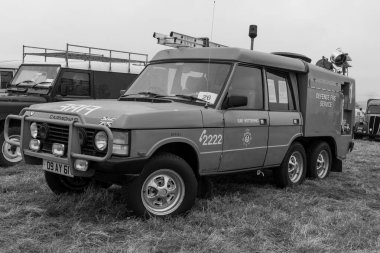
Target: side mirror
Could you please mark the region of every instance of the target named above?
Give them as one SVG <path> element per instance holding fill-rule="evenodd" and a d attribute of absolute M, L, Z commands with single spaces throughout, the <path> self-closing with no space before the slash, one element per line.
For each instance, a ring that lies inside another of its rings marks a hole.
<path fill-rule="evenodd" d="M 125 90 L 120 90 L 120 96 L 125 95 L 123 94 L 127 91 Z"/>
<path fill-rule="evenodd" d="M 225 102 L 225 106 L 224 106 L 226 109 L 236 107 L 246 106 L 248 102 L 247 100 L 247 96 L 241 96 L 233 95 L 229 97 L 228 96 Z"/>

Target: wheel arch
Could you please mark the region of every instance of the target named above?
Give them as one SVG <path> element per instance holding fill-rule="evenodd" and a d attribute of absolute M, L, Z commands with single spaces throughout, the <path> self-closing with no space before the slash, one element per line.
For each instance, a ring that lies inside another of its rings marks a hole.
<path fill-rule="evenodd" d="M 307 152 L 315 143 L 320 142 L 326 142 L 330 147 L 332 153 L 332 157 L 335 158 L 337 153 L 337 146 L 335 141 L 333 137 L 325 136 L 320 136 L 316 137 L 301 137 L 294 140 L 295 141 L 299 141 L 303 145 Z"/>
<path fill-rule="evenodd" d="M 190 166 L 197 177 L 199 176 L 199 154 L 198 149 L 194 145 L 184 141 L 174 141 L 173 139 L 173 141 L 162 143 L 162 145 L 157 146 L 150 154 L 149 156 L 151 157 L 159 153 L 163 153 L 166 152 L 171 153 L 180 157 L 186 161 Z"/>
<path fill-rule="evenodd" d="M 307 157 L 308 155 L 307 159 L 309 159 L 309 155 L 312 147 L 317 143 L 324 142 L 326 142 L 330 147 L 332 158 L 332 171 L 342 172 L 342 162 L 337 157 L 337 146 L 336 142 L 334 138 L 330 136 L 319 136 L 317 137 L 301 137 L 296 139 L 295 141 L 299 140 L 304 147 L 306 151 Z"/>

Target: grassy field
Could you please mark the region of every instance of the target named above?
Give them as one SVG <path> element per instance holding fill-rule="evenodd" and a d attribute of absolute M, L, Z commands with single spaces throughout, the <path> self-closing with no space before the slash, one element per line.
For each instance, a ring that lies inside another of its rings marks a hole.
<path fill-rule="evenodd" d="M 38 166 L 28 166 L 24 165 L 0 169 L 0 252 L 244 252 L 380 252 L 380 142 L 356 141 L 354 150 L 344 163 L 344 173 L 331 173 L 327 179 L 322 181 L 307 180 L 303 185 L 290 189 L 279 189 L 274 186 L 270 172 L 264 177 L 253 174 L 217 178 L 213 180 L 214 190 L 210 199 L 198 199 L 195 206 L 187 216 L 168 219 L 150 219 L 146 221 L 133 217 L 126 207 L 121 188 L 115 186 L 107 190 L 90 190 L 84 194 L 73 196 L 55 196 L 48 188 L 44 181 L 42 172 Z"/>

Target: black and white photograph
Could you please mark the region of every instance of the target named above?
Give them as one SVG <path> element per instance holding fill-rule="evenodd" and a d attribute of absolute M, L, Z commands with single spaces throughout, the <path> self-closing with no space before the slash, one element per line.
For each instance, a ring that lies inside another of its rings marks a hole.
<path fill-rule="evenodd" d="M 298 253 L 353 252 L 380 252 L 380 88 L 378 64 L 380 60 L 380 5 L 379 1 L 331 0 L 307 1 L 295 0 L 65 0 L 0 0 L 0 253 L 71 252 L 174 253 L 294 252 Z"/>

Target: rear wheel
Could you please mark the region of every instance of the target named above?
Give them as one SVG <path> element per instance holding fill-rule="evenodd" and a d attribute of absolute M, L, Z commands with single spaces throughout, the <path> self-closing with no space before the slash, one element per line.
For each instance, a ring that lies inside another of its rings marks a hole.
<path fill-rule="evenodd" d="M 179 214 L 187 211 L 193 206 L 197 193 L 197 181 L 192 169 L 185 160 L 175 155 L 168 153 L 163 153 L 152 158 L 145 166 L 140 176 L 133 181 L 127 188 L 126 194 L 128 206 L 133 210 L 136 215 L 145 217 L 154 216 L 162 217 Z"/>
<path fill-rule="evenodd" d="M 313 179 L 323 179 L 327 177 L 331 169 L 332 163 L 332 155 L 330 146 L 325 142 L 318 142 L 313 144 L 310 150 L 309 157 L 309 162 L 308 166 L 309 170 L 309 177 Z"/>
<path fill-rule="evenodd" d="M 295 141 L 290 147 L 281 164 L 279 168 L 274 169 L 274 174 L 276 185 L 280 187 L 294 186 L 300 184 L 304 181 L 306 174 L 306 155 L 304 147 L 299 143 Z"/>
<path fill-rule="evenodd" d="M 5 167 L 12 166 L 18 163 L 22 160 L 21 152 L 20 151 L 20 147 L 13 146 L 6 142 L 5 143 L 4 132 L 3 130 L 0 134 L 0 139 L 1 151 L 2 151 L 0 155 L 0 166 Z M 10 127 L 8 133 L 9 139 L 15 141 L 20 141 L 20 128 L 18 127 Z"/>

